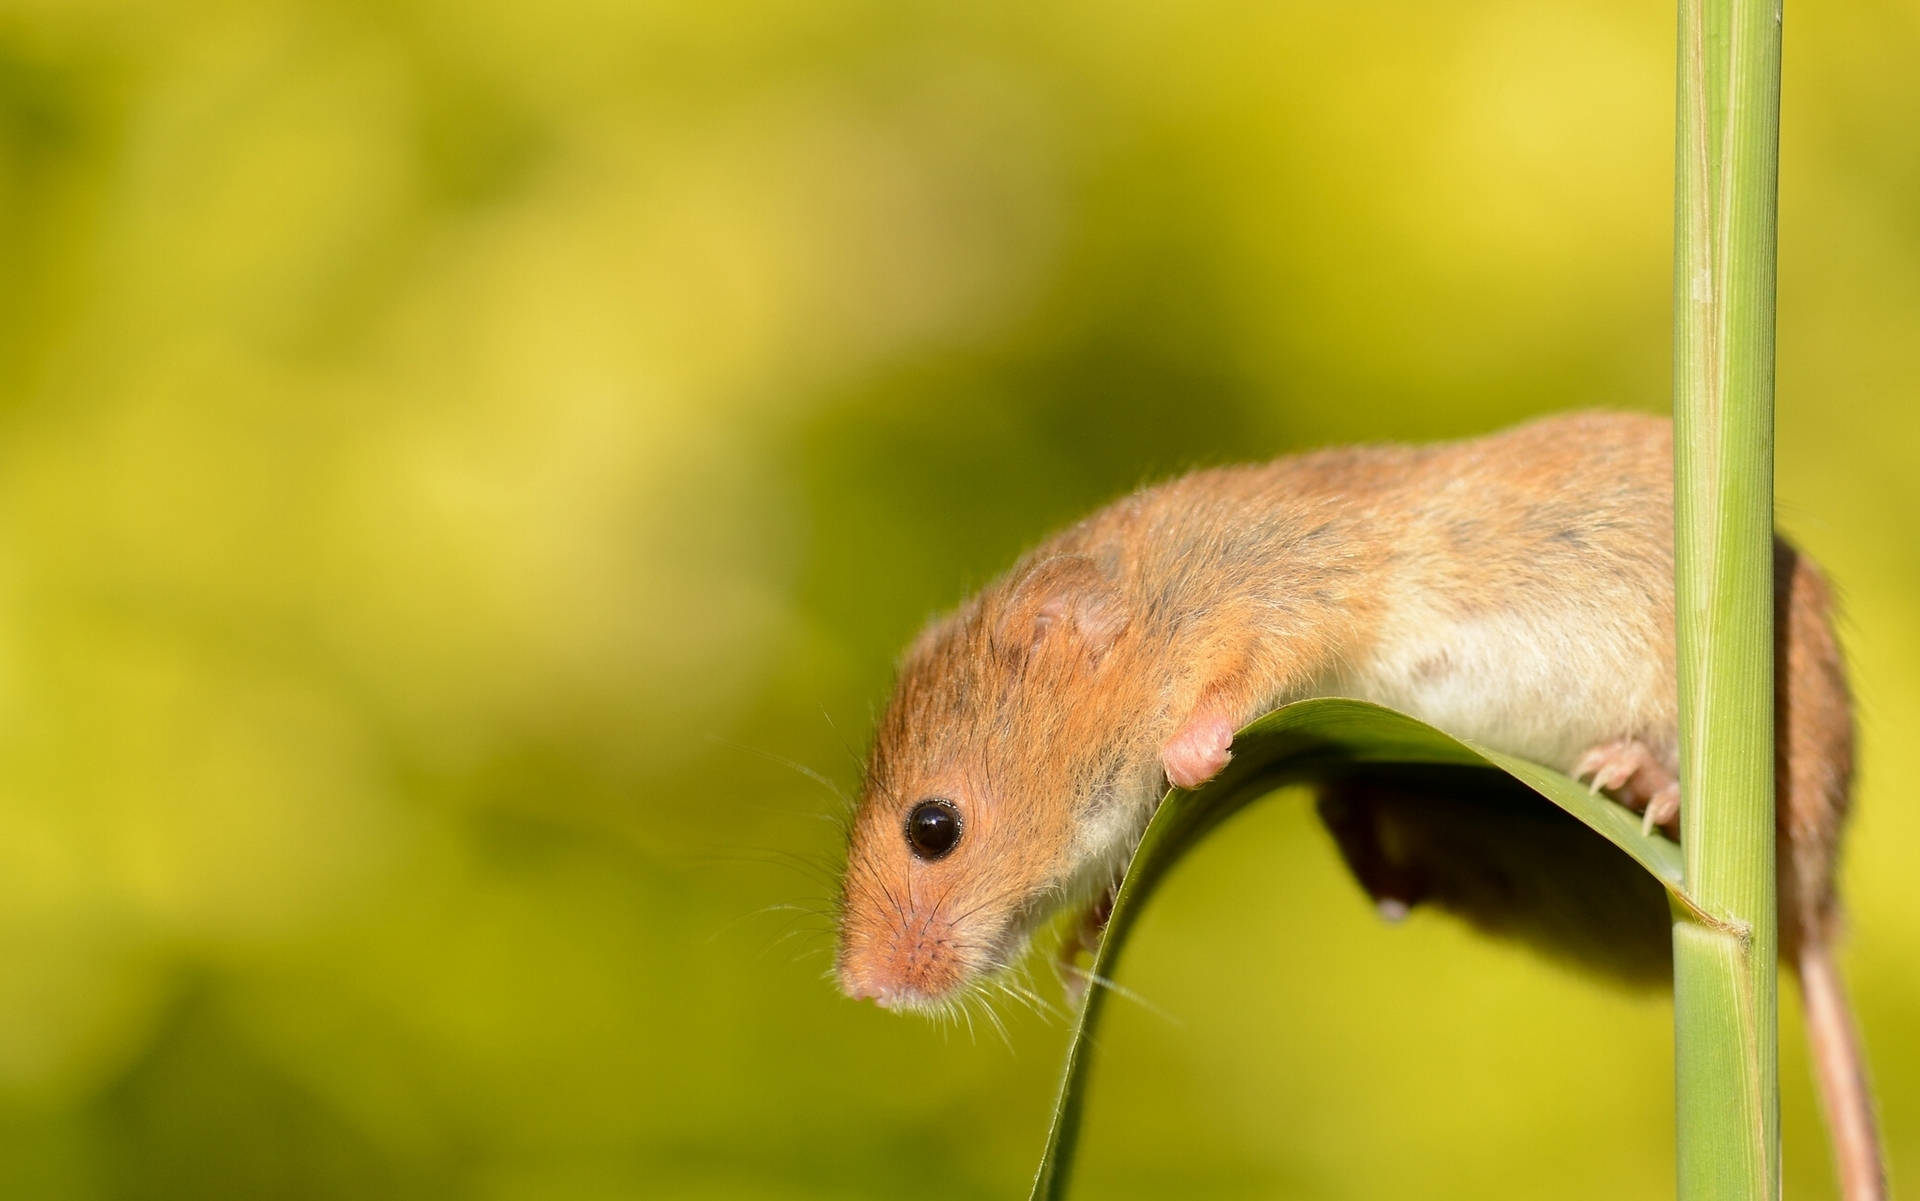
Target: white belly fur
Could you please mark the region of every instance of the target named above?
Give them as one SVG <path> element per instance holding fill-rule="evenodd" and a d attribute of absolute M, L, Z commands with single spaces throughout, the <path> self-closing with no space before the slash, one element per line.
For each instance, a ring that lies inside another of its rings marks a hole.
<path fill-rule="evenodd" d="M 1404 609 L 1383 627 L 1375 654 L 1328 681 L 1323 692 L 1366 700 L 1404 711 L 1452 735 L 1564 771 L 1593 746 L 1617 738 L 1643 735 L 1659 711 L 1658 669 L 1641 655 L 1636 662 L 1608 649 L 1634 645 L 1625 631 L 1606 631 L 1617 636 L 1596 637 L 1594 611 L 1516 609 L 1464 620 Z"/>

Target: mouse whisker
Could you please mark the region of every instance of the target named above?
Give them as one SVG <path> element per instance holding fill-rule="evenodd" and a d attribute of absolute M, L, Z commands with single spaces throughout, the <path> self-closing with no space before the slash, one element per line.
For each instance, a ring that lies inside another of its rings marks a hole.
<path fill-rule="evenodd" d="M 876 875 L 873 879 L 892 906 L 896 914 L 904 925 L 908 922 L 908 910 L 904 907 L 888 885 Z"/>
<path fill-rule="evenodd" d="M 862 792 L 870 782 L 868 763 L 853 748 L 848 742 L 824 704 L 820 704 L 821 715 L 834 735 L 835 739 L 854 767 L 860 779 Z M 871 702 L 869 702 L 870 718 L 871 719 Z"/>
<path fill-rule="evenodd" d="M 738 915 L 726 921 L 708 935 L 705 941 L 710 944 L 744 923 L 753 919 L 774 914 L 795 914 L 814 917 L 828 917 L 827 913 L 815 907 L 791 903 L 774 903 Z M 789 922 L 798 919 L 788 918 Z"/>
<path fill-rule="evenodd" d="M 990 988 L 996 993 L 1023 1007 L 1037 1016 L 1052 1016 L 1044 1013 L 1031 997 L 1012 987 L 1005 980 L 995 979 L 982 985 L 983 988 Z"/>
<path fill-rule="evenodd" d="M 970 1043 L 977 1045 L 977 1034 L 973 1021 L 972 1008 L 968 1003 L 969 997 L 964 995 L 956 1001 L 956 1008 L 964 1021 L 967 1031 Z"/>
<path fill-rule="evenodd" d="M 992 1006 L 991 1001 L 985 994 L 976 992 L 975 994 L 981 1002 L 982 1012 L 1010 1053 L 1017 1056 L 1017 1052 L 1002 1019 Z"/>
<path fill-rule="evenodd" d="M 948 920 L 955 924 L 962 923 L 989 906 L 1000 904 L 1020 891 L 1017 885 L 991 894 L 960 914 L 955 915 Z"/>
<path fill-rule="evenodd" d="M 1004 977 L 997 981 L 998 986 L 1009 996 L 1024 1004 L 1038 1015 L 1055 1020 L 1064 1020 L 1065 1014 L 1042 996 L 1023 980 L 1011 980 Z"/>
<path fill-rule="evenodd" d="M 815 927 L 797 927 L 783 932 L 773 939 L 756 956 L 763 959 L 774 950 L 796 938 L 818 938 L 831 936 L 831 931 Z"/>
<path fill-rule="evenodd" d="M 938 1003 L 933 1012 L 939 1020 L 943 1033 L 943 1038 L 950 1038 L 952 1032 L 960 1027 L 960 1007 L 956 1000 L 949 998 Z M 969 1022 L 968 1027 L 971 1036 L 971 1027 Z"/>
<path fill-rule="evenodd" d="M 840 877 L 838 857 L 821 854 L 814 855 L 777 848 L 741 848 L 727 851 L 715 851 L 695 858 L 693 862 L 707 866 L 741 864 L 778 867 L 794 873 L 813 883 L 836 885 Z"/>
<path fill-rule="evenodd" d="M 822 944 L 803 948 L 801 952 L 788 959 L 790 964 L 797 965 L 810 957 L 820 955 L 828 952 L 828 948 Z M 826 974 L 827 978 L 832 979 L 831 967 Z"/>
<path fill-rule="evenodd" d="M 1109 978 L 1072 964 L 1061 964 L 1063 969 L 1086 980 L 1089 985 L 1102 988 L 1137 1005 L 1146 1012 L 1177 1027 L 1185 1025 L 1180 1020 L 1134 991 L 1118 984 Z"/>
<path fill-rule="evenodd" d="M 753 755 L 792 770 L 817 784 L 829 794 L 848 815 L 854 807 L 853 798 L 844 788 L 824 774 L 796 760 L 759 748 L 739 743 L 714 735 L 708 737 L 711 742 L 729 749 Z"/>

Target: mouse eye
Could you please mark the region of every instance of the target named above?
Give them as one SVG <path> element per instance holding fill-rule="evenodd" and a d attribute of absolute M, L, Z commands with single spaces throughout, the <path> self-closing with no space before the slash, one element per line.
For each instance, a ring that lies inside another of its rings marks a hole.
<path fill-rule="evenodd" d="M 960 814 L 954 803 L 943 798 L 930 798 L 917 803 L 908 814 L 905 825 L 905 836 L 911 850 L 918 858 L 935 861 L 950 852 L 961 836 L 963 824 Z"/>

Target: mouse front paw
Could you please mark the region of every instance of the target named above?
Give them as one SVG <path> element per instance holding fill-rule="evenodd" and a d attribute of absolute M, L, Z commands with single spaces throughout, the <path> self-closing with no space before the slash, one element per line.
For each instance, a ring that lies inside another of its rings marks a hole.
<path fill-rule="evenodd" d="M 1161 756 L 1166 776 L 1171 785 L 1185 789 L 1197 788 L 1220 773 L 1230 760 L 1234 726 L 1228 719 L 1217 714 L 1198 714 L 1189 720 L 1162 748 Z"/>
<path fill-rule="evenodd" d="M 1056 967 L 1066 998 L 1071 1005 L 1078 1005 L 1083 998 L 1089 982 L 1093 980 L 1092 961 L 1096 958 L 1117 894 L 1117 884 L 1109 886 L 1077 915 L 1058 950 Z M 1085 969 L 1079 965 L 1083 955 L 1090 961 Z"/>

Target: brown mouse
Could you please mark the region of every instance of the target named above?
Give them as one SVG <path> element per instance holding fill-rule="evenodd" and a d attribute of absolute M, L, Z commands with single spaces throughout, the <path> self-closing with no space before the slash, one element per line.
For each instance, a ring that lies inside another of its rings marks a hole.
<path fill-rule="evenodd" d="M 1581 413 L 1551 417 L 1483 438 L 1423 446 L 1382 445 L 1326 450 L 1259 465 L 1202 470 L 1132 494 L 1041 543 L 999 580 L 924 631 L 907 651 L 868 760 L 843 879 L 837 971 L 844 992 L 894 1008 L 936 1008 L 1017 961 L 1038 925 L 1069 903 L 1089 905 L 1086 932 L 1096 936 L 1110 893 L 1168 785 L 1197 788 L 1228 763 L 1234 731 L 1262 713 L 1307 696 L 1350 696 L 1398 708 L 1457 736 L 1591 780 L 1670 831 L 1678 816 L 1671 423 L 1649 415 Z M 1871 1103 L 1832 953 L 1838 920 L 1834 873 L 1853 769 L 1851 707 L 1824 578 L 1808 559 L 1776 537 L 1778 885 L 1782 957 L 1796 965 L 1848 1201 L 1884 1195 Z M 1514 853 L 1491 810 L 1459 804 L 1459 784 L 1365 772 L 1323 782 L 1319 808 L 1350 868 L 1390 916 L 1428 901 L 1493 930 L 1513 929 L 1631 978 L 1649 961 L 1612 948 L 1605 909 L 1544 915 L 1532 909 L 1555 892 L 1546 855 Z M 1630 926 L 1641 945 L 1665 935 L 1659 917 Z"/>

